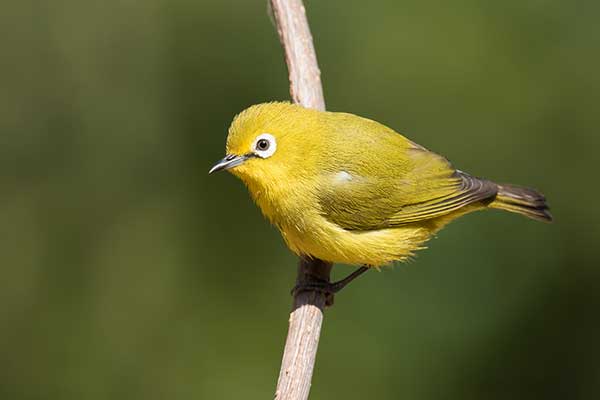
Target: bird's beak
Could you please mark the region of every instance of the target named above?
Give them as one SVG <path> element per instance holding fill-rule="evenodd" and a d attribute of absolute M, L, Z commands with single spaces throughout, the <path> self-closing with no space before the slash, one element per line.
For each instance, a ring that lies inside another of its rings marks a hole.
<path fill-rule="evenodd" d="M 230 169 L 243 163 L 247 158 L 246 156 L 231 155 L 227 155 L 226 157 L 219 161 L 209 170 L 209 174 L 222 170 Z"/>

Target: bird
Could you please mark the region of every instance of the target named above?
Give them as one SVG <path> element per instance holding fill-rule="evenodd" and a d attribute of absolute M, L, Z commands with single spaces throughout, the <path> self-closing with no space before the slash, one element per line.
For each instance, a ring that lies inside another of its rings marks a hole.
<path fill-rule="evenodd" d="M 251 196 L 266 218 L 277 227 L 290 250 L 301 257 L 316 258 L 329 262 L 361 266 L 355 273 L 329 287 L 329 292 L 337 292 L 353 279 L 370 269 L 408 260 L 433 236 L 448 223 L 464 215 L 478 210 L 497 209 L 520 214 L 535 220 L 550 222 L 552 218 L 545 198 L 538 190 L 507 184 L 501 184 L 471 175 L 453 167 L 449 161 L 381 123 L 349 113 L 321 111 L 286 102 L 270 102 L 251 106 L 234 117 L 228 132 L 225 157 L 210 169 L 209 174 L 225 169 L 240 178 L 247 187 Z"/>

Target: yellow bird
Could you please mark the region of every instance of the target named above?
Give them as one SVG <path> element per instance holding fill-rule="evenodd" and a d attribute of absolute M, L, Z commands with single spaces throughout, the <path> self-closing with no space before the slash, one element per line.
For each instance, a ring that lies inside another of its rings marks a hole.
<path fill-rule="evenodd" d="M 433 235 L 450 221 L 469 212 L 489 208 L 506 210 L 544 221 L 552 221 L 544 196 L 532 189 L 503 184 L 472 176 L 454 168 L 445 158 L 430 151 L 378 122 L 347 113 L 317 111 L 288 103 L 274 102 L 252 106 L 236 116 L 229 130 L 226 148 L 226 157 L 213 166 L 209 173 L 226 169 L 241 179 L 264 214 L 280 231 L 289 248 L 298 255 L 318 258 L 329 262 L 369 266 L 380 266 L 409 258 Z"/>

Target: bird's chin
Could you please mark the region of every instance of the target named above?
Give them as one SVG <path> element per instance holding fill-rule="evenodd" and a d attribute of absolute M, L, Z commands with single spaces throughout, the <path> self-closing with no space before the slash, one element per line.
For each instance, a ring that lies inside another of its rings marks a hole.
<path fill-rule="evenodd" d="M 265 182 L 265 178 L 264 173 L 261 168 L 254 168 L 257 166 L 243 164 L 230 169 L 229 172 L 241 179 L 245 184 L 255 187 L 263 187 L 262 183 Z"/>
<path fill-rule="evenodd" d="M 235 167 L 228 170 L 230 173 L 239 178 L 246 183 L 256 181 L 257 178 L 254 170 L 247 165 L 243 164 L 240 165 Z"/>
<path fill-rule="evenodd" d="M 232 168 L 228 169 L 228 172 L 240 178 L 241 178 L 247 175 L 247 168 L 243 164 Z"/>

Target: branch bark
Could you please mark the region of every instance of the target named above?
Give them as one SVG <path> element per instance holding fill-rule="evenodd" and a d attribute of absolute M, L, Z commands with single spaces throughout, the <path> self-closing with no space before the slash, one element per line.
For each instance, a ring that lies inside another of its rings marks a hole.
<path fill-rule="evenodd" d="M 303 291 L 295 294 L 289 321 L 289 327 L 275 396 L 275 400 L 304 400 L 308 399 L 322 324 L 324 306 L 332 304 L 332 298 L 328 298 L 320 291 Z M 293 101 L 305 107 L 326 110 L 316 55 L 302 0 L 270 0 L 271 8 L 281 43 L 284 49 L 289 74 L 290 92 Z M 300 259 L 298 269 L 296 284 L 304 284 L 316 281 L 330 281 L 331 263 L 316 259 Z"/>
<path fill-rule="evenodd" d="M 285 57 L 288 68 L 290 85 L 290 93 L 293 101 L 305 107 L 325 110 L 325 104 L 318 65 L 311 34 L 302 0 L 270 0 L 271 8 L 280 40 L 285 52 Z"/>

